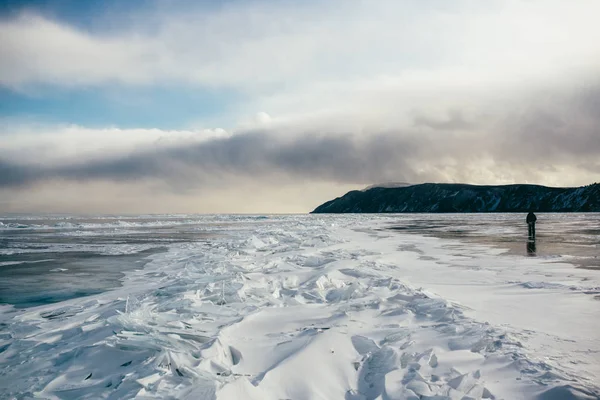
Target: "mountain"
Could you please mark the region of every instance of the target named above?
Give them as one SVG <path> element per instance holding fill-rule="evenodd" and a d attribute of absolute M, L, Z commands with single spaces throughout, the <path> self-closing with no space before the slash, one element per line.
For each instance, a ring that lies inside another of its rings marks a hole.
<path fill-rule="evenodd" d="M 576 188 L 558 188 L 524 184 L 493 186 L 484 186 L 460 184 L 426 183 L 411 186 L 390 188 L 376 187 L 362 191 L 351 191 L 343 196 L 327 202 L 317 207 L 312 213 L 461 213 L 484 212 L 526 212 L 531 210 L 542 212 L 600 212 L 600 183 Z"/>

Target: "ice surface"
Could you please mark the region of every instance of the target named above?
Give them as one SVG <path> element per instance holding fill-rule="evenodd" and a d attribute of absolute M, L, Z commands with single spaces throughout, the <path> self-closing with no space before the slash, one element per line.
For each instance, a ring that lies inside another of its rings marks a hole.
<path fill-rule="evenodd" d="M 220 233 L 205 241 L 173 241 L 166 252 L 153 254 L 144 268 L 126 271 L 121 287 L 103 293 L 27 309 L 0 306 L 0 398 L 96 399 L 101 398 L 259 399 L 594 399 L 600 397 L 600 322 L 596 297 L 600 283 L 599 271 L 574 268 L 560 259 L 504 254 L 499 248 L 450 237 L 441 238 L 388 230 L 401 219 L 396 216 L 237 216 L 177 217 L 201 223 L 203 231 Z M 412 216 L 414 224 L 422 217 Z"/>

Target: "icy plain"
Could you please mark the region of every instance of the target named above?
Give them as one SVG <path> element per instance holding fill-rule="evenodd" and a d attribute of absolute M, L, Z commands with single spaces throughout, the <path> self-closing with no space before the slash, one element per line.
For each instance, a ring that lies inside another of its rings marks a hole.
<path fill-rule="evenodd" d="M 53 226 L 69 235 L 119 235 L 136 228 L 191 226 L 211 235 L 209 240 L 173 242 L 165 252 L 152 254 L 142 269 L 126 270 L 120 286 L 102 293 L 24 309 L 0 304 L 0 398 L 93 399 L 313 399 L 378 400 L 407 399 L 600 399 L 600 270 L 576 268 L 567 255 L 529 257 L 525 254 L 506 254 L 502 246 L 390 229 L 421 221 L 425 216 L 305 215 L 301 216 L 194 216 L 159 218 L 153 223 L 125 223 L 109 219 L 102 226 L 70 225 Z M 489 217 L 486 235 L 500 234 L 508 219 L 518 226 L 520 216 L 495 216 Z M 600 215 L 587 215 L 581 225 L 600 227 Z M 44 226 L 10 226 L 5 220 L 3 229 L 48 229 Z"/>

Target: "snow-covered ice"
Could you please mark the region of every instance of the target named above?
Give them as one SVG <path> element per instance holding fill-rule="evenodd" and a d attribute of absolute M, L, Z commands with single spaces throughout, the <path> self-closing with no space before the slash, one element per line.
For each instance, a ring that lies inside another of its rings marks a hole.
<path fill-rule="evenodd" d="M 390 230 L 399 221 L 420 220 L 420 216 L 307 215 L 258 217 L 232 216 L 183 217 L 172 224 L 204 223 L 203 231 L 220 233 L 202 242 L 173 242 L 166 252 L 152 254 L 144 268 L 126 271 L 121 287 L 99 294 L 26 309 L 0 305 L 0 398 L 94 399 L 149 398 L 204 399 L 361 399 L 600 399 L 600 270 L 575 268 L 562 257 L 532 257 L 504 254 L 502 248 L 451 238 L 440 238 Z M 144 223 L 143 227 L 168 226 L 171 217 Z M 123 227 L 122 223 L 107 221 L 107 226 Z"/>

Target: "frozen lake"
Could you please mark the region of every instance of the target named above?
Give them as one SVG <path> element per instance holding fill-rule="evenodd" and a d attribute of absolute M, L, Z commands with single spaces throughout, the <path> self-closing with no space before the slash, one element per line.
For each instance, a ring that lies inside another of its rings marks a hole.
<path fill-rule="evenodd" d="M 600 269 L 600 214 L 595 213 L 579 214 L 563 214 L 539 213 L 536 228 L 535 246 L 532 246 L 527 235 L 527 227 L 523 214 L 495 214 L 455 214 L 437 215 L 433 214 L 413 215 L 397 215 L 398 223 L 391 228 L 398 231 L 445 238 L 456 239 L 472 243 L 477 243 L 507 249 L 510 254 L 536 256 L 547 258 L 558 257 L 563 261 L 567 258 L 581 268 Z"/>
<path fill-rule="evenodd" d="M 600 214 L 538 214 L 537 235 L 534 248 L 528 240 L 524 214 L 462 214 L 454 215 L 141 216 L 137 217 L 0 217 L 0 371 L 0 397 L 84 398 L 335 399 L 475 398 L 538 399 L 599 399 L 600 363 Z"/>
<path fill-rule="evenodd" d="M 107 217 L 29 217 L 0 217 L 0 303 L 7 303 L 21 308 L 56 302 L 103 292 L 120 285 L 125 271 L 142 268 L 149 260 L 148 256 L 157 253 L 167 251 L 169 246 L 176 243 L 196 242 L 206 240 L 215 233 L 215 228 L 208 234 L 204 228 L 208 223 L 203 220 L 165 216 L 156 218 L 138 217 L 111 218 Z"/>

